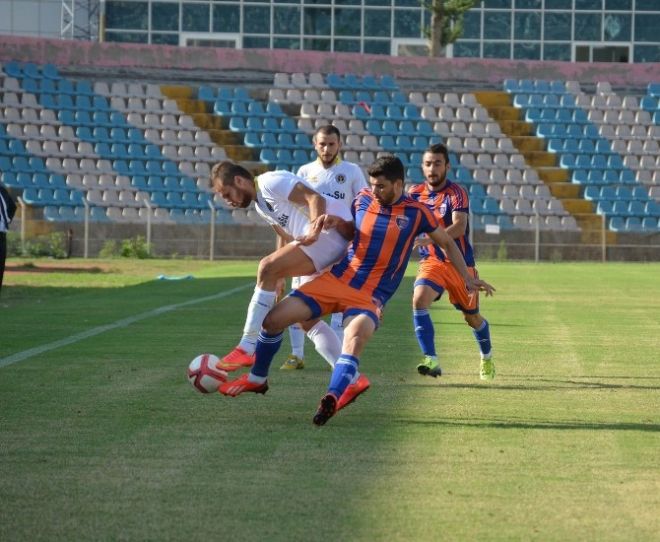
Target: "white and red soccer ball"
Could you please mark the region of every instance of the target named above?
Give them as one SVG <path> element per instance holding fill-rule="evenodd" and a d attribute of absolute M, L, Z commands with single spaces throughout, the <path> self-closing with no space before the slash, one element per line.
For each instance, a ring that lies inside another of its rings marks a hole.
<path fill-rule="evenodd" d="M 220 360 L 218 357 L 212 354 L 201 354 L 191 361 L 187 371 L 188 379 L 193 387 L 198 391 L 202 393 L 214 393 L 218 391 L 218 387 L 228 379 L 228 373 L 222 369 L 218 369 L 216 365 Z"/>

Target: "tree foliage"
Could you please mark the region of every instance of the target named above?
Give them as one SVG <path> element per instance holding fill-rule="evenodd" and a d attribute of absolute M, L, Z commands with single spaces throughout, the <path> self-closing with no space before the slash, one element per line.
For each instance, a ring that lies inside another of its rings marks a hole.
<path fill-rule="evenodd" d="M 435 57 L 444 56 L 444 52 L 447 45 L 456 41 L 463 34 L 463 17 L 465 12 L 474 7 L 478 0 L 423 0 L 423 4 L 431 13 L 431 27 L 426 29 L 426 35 L 430 42 L 429 52 L 429 56 Z"/>

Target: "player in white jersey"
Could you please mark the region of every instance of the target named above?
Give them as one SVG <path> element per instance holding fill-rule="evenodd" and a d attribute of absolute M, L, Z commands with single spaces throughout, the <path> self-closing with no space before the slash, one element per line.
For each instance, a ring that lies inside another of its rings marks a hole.
<path fill-rule="evenodd" d="M 300 167 L 297 174 L 307 180 L 308 184 L 317 192 L 334 199 L 349 209 L 354 198 L 360 190 L 368 186 L 362 170 L 357 164 L 342 160 L 339 155 L 341 148 L 341 133 L 334 125 L 325 125 L 319 127 L 316 131 L 313 138 L 314 145 L 318 158 L 314 161 Z M 304 369 L 304 346 L 305 332 L 300 324 L 288 327 L 292 352 L 280 368 L 284 370 Z M 331 326 L 341 341 L 343 337 L 343 314 L 337 313 L 331 316 Z M 296 288 L 302 285 L 306 280 L 302 277 L 294 277 L 292 281 L 292 287 Z"/>
<path fill-rule="evenodd" d="M 220 360 L 219 367 L 229 371 L 254 364 L 257 340 L 264 317 L 275 303 L 278 289 L 287 277 L 313 275 L 339 260 L 345 253 L 353 231 L 352 216 L 350 210 L 336 200 L 321 195 L 310 188 L 304 180 L 289 172 L 283 171 L 267 172 L 255 178 L 243 167 L 227 160 L 213 166 L 211 173 L 211 186 L 230 206 L 246 208 L 254 201 L 257 211 L 276 231 L 280 240 L 277 250 L 260 261 L 255 290 L 250 302 L 242 338 L 238 346 Z M 322 319 L 304 323 L 318 351 L 332 366 L 341 353 L 341 342 L 331 328 Z M 330 215 L 341 218 L 338 228 L 323 229 L 324 220 Z"/>

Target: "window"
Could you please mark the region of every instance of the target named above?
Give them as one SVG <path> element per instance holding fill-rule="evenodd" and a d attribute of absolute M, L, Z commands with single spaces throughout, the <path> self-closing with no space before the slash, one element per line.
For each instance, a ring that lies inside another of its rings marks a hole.
<path fill-rule="evenodd" d="M 514 43 L 514 59 L 520 59 L 537 60 L 541 58 L 540 50 L 541 52 L 541 47 L 539 43 Z"/>
<path fill-rule="evenodd" d="M 602 10 L 602 0 L 575 0 L 575 10 Z"/>
<path fill-rule="evenodd" d="M 484 17 L 484 38 L 489 39 L 510 39 L 511 35 L 511 19 L 510 12 L 485 12 Z"/>
<path fill-rule="evenodd" d="M 105 34 L 106 41 L 111 42 L 143 43 L 148 43 L 148 34 L 139 32 L 119 32 L 107 31 Z"/>
<path fill-rule="evenodd" d="M 541 16 L 540 12 L 516 12 L 514 16 L 514 39 L 521 40 L 539 40 L 541 36 Z"/>
<path fill-rule="evenodd" d="M 179 36 L 177 32 L 177 34 L 157 33 L 151 33 L 151 43 L 154 44 L 179 45 Z"/>
<path fill-rule="evenodd" d="M 579 39 L 581 41 L 601 41 L 601 14 L 585 14 L 575 13 L 575 39 Z"/>
<path fill-rule="evenodd" d="M 330 39 L 325 39 L 317 38 L 311 39 L 309 38 L 304 40 L 304 50 L 328 51 L 332 50 L 331 49 L 331 44 Z"/>
<path fill-rule="evenodd" d="M 634 62 L 660 62 L 660 47 L 657 45 L 652 46 L 642 45 L 637 45 L 635 48 L 634 58 Z"/>
<path fill-rule="evenodd" d="M 631 16 L 623 14 L 606 14 L 603 22 L 604 38 L 607 41 L 629 41 L 631 38 Z"/>
<path fill-rule="evenodd" d="M 364 11 L 364 36 L 379 37 L 390 37 L 391 33 L 391 15 L 389 10 L 374 10 L 370 9 Z"/>
<path fill-rule="evenodd" d="M 304 33 L 308 35 L 318 35 L 329 36 L 331 32 L 331 12 L 330 8 L 312 8 L 304 7 Z M 313 39 L 308 48 L 307 43 L 308 39 L 306 42 L 305 49 L 320 50 L 327 50 L 325 49 L 315 49 L 314 46 Z"/>
<path fill-rule="evenodd" d="M 364 53 L 375 54 L 390 55 L 390 42 L 383 40 L 364 40 Z"/>
<path fill-rule="evenodd" d="M 106 28 L 147 30 L 148 26 L 148 4 L 144 2 L 112 1 L 107 1 L 106 8 Z M 115 40 L 119 42 L 124 40 Z"/>
<path fill-rule="evenodd" d="M 543 53 L 544 60 L 567 61 L 571 61 L 571 46 L 568 44 L 559 44 L 545 43 L 544 46 L 544 55 Z"/>
<path fill-rule="evenodd" d="M 544 39 L 546 40 L 571 41 L 572 17 L 571 13 L 554 13 L 550 12 L 545 14 L 544 23 Z"/>
<path fill-rule="evenodd" d="M 394 37 L 421 37 L 421 29 L 420 12 L 412 10 L 396 10 L 394 13 Z"/>
<path fill-rule="evenodd" d="M 478 42 L 469 42 L 457 41 L 453 46 L 453 51 L 454 57 L 480 57 L 480 48 Z"/>
<path fill-rule="evenodd" d="M 660 28 L 660 13 L 658 14 L 640 14 L 635 16 L 635 35 L 636 41 L 643 42 L 656 42 L 660 40 L 660 37 L 657 29 Z"/>
<path fill-rule="evenodd" d="M 268 37 L 252 36 L 243 36 L 243 48 L 270 48 L 270 40 Z"/>
<path fill-rule="evenodd" d="M 151 5 L 151 18 L 152 30 L 179 31 L 179 3 L 153 2 Z M 152 39 L 152 43 L 158 43 L 153 41 L 153 36 Z"/>
<path fill-rule="evenodd" d="M 213 32 L 240 32 L 240 9 L 238 5 L 231 5 L 217 4 L 213 6 Z"/>
<path fill-rule="evenodd" d="M 481 34 L 481 15 L 479 11 L 475 10 L 472 10 L 465 13 L 463 19 L 463 33 L 461 37 L 467 39 L 476 39 L 480 38 Z"/>
<path fill-rule="evenodd" d="M 344 39 L 335 39 L 334 42 L 334 50 L 340 52 L 360 52 L 360 43 L 359 39 L 354 39 L 350 40 Z"/>
<path fill-rule="evenodd" d="M 210 32 L 210 4 L 200 4 L 184 3 L 182 6 L 182 27 L 183 31 L 198 32 Z"/>
<path fill-rule="evenodd" d="M 270 34 L 270 6 L 244 5 L 243 8 L 243 30 L 246 33 L 261 34 Z"/>
<path fill-rule="evenodd" d="M 510 58 L 510 43 L 500 43 L 486 42 L 483 46 L 483 58 L 503 58 L 507 59 Z"/>
<path fill-rule="evenodd" d="M 274 6 L 274 25 L 273 32 L 279 34 L 300 34 L 301 29 L 300 25 L 301 19 L 301 7 L 286 7 Z"/>
<path fill-rule="evenodd" d="M 294 38 L 274 38 L 273 47 L 279 49 L 291 49 L 296 50 L 300 49 L 300 39 Z"/>
<path fill-rule="evenodd" d="M 334 28 L 336 36 L 360 36 L 361 22 L 361 10 L 349 8 L 338 8 L 336 7 L 334 11 Z"/>

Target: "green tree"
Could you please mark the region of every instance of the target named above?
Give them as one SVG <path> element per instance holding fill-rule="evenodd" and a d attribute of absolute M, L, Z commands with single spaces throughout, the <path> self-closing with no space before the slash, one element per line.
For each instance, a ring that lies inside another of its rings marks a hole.
<path fill-rule="evenodd" d="M 425 30 L 430 43 L 429 52 L 429 56 L 434 57 L 444 56 L 445 48 L 448 44 L 455 42 L 462 34 L 463 30 L 463 16 L 465 12 L 474 7 L 478 0 L 423 0 L 423 4 L 431 13 L 431 26 Z"/>

